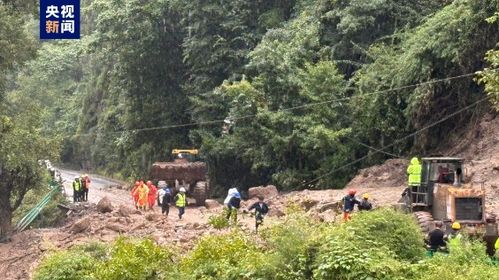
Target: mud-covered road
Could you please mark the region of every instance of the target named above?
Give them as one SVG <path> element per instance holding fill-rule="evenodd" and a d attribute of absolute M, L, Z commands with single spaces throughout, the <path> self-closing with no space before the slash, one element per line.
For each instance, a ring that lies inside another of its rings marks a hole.
<path fill-rule="evenodd" d="M 93 174 L 89 174 L 91 181 L 89 192 L 89 202 L 94 203 L 98 203 L 104 196 L 108 196 L 111 200 L 112 203 L 116 205 L 121 204 L 127 204 L 131 203 L 130 197 L 127 191 L 123 190 L 116 189 L 110 187 L 119 185 L 123 186 L 125 183 Z M 60 169 L 61 176 L 63 180 L 65 189 L 66 196 L 68 197 L 68 200 L 72 201 L 73 190 L 72 189 L 72 183 L 76 177 L 81 175 L 83 173 L 77 171 Z"/>

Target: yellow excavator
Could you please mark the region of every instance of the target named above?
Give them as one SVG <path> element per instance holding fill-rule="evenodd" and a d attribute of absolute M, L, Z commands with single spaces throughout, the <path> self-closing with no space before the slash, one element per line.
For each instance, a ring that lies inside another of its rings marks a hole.
<path fill-rule="evenodd" d="M 154 162 L 151 169 L 151 179 L 159 181 L 164 181 L 171 186 L 174 186 L 177 192 L 183 186 L 187 191 L 188 195 L 196 200 L 196 205 L 200 206 L 204 206 L 206 200 L 208 195 L 209 188 L 207 176 L 207 167 L 206 163 L 199 160 L 199 151 L 196 149 L 173 149 L 171 153 L 174 161 L 166 162 Z"/>

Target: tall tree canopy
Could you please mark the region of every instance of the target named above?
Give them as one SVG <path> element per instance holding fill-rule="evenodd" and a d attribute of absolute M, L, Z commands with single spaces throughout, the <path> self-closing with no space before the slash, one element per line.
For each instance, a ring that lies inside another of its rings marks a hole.
<path fill-rule="evenodd" d="M 40 136 L 62 143 L 60 158 L 64 163 L 124 177 L 147 176 L 152 161 L 167 160 L 171 148 L 201 148 L 215 193 L 222 194 L 227 187 L 236 186 L 244 188 L 258 184 L 274 183 L 284 189 L 341 187 L 360 168 L 388 158 L 374 149 L 393 144 L 386 152 L 403 156 L 409 153 L 426 153 L 466 125 L 470 118 L 470 111 L 465 111 L 427 130 L 425 128 L 483 98 L 485 94 L 470 74 L 483 68 L 486 51 L 494 48 L 499 36 L 496 23 L 485 22 L 498 10 L 498 0 L 474 1 L 325 0 L 189 1 L 167 0 L 91 0 L 83 3 L 83 37 L 79 41 L 34 43 L 30 25 L 19 24 L 17 16 L 9 20 L 11 5 L 1 5 L 0 32 L 9 32 L 16 24 L 26 26 L 26 33 L 19 33 L 0 42 L 0 86 L 10 96 L 29 96 L 40 112 Z M 482 74 L 481 79 L 493 100 L 497 95 L 494 84 L 496 52 L 490 51 L 486 57 L 491 64 Z M 222 133 L 223 119 L 231 122 L 229 133 Z M 37 48 L 36 57 L 27 64 L 21 64 L 34 53 Z M 419 130 L 415 137 L 405 138 L 409 133 Z M 366 156 L 366 161 L 355 161 Z"/>

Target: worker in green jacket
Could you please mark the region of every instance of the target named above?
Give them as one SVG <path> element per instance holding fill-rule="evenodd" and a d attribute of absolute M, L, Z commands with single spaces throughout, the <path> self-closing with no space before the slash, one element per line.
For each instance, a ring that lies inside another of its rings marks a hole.
<path fill-rule="evenodd" d="M 421 173 L 422 167 L 417 157 L 413 157 L 410 162 L 410 164 L 407 169 L 408 179 L 408 185 L 411 186 L 419 186 L 421 183 Z"/>

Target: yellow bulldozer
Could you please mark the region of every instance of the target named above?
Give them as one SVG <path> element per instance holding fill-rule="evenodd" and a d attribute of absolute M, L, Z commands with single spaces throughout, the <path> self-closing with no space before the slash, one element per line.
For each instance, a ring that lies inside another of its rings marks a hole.
<path fill-rule="evenodd" d="M 153 163 L 150 174 L 152 179 L 158 181 L 164 181 L 174 188 L 177 192 L 182 186 L 187 190 L 187 195 L 195 199 L 198 206 L 203 206 L 208 195 L 209 187 L 207 176 L 207 167 L 206 163 L 199 160 L 199 151 L 196 149 L 172 149 L 171 156 L 173 157 L 173 161 L 167 162 L 157 162 Z"/>
<path fill-rule="evenodd" d="M 478 233 L 482 233 L 487 244 L 492 247 L 498 235 L 498 230 L 495 216 L 487 216 L 485 199 L 486 201 L 485 189 L 482 183 L 465 183 L 465 173 L 463 167 L 464 159 L 460 158 L 444 157 L 429 157 L 421 159 L 422 168 L 421 173 L 421 184 L 418 186 L 409 186 L 407 190 L 404 194 L 406 206 L 414 214 L 424 234 L 434 229 L 434 221 L 442 221 L 446 229 L 450 230 L 452 222 L 457 221 L 471 232 Z"/>

